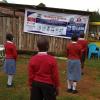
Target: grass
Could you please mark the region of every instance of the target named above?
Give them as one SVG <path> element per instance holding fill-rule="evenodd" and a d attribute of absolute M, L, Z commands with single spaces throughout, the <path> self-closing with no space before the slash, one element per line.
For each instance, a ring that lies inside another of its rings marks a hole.
<path fill-rule="evenodd" d="M 86 66 L 93 68 L 91 67 L 96 68 L 99 70 L 100 70 L 100 68 L 97 67 L 100 67 L 100 59 L 94 58 L 96 59 L 86 60 Z"/>
<path fill-rule="evenodd" d="M 67 87 L 66 80 L 66 60 L 62 60 L 58 59 L 58 63 L 60 75 L 61 86 L 60 90 L 60 94 L 57 98 L 57 100 L 100 100 L 100 60 L 95 59 L 87 60 L 86 59 L 85 68 L 85 75 L 82 76 L 82 80 L 79 83 L 77 89 L 78 87 L 79 93 L 77 94 L 70 94 L 66 92 Z M 29 100 L 29 96 L 30 92 L 29 94 L 28 79 L 27 81 L 28 77 L 27 72 L 28 61 L 30 56 L 19 56 L 19 58 L 17 62 L 17 70 L 16 74 L 14 78 L 14 82 L 15 86 L 14 88 L 6 88 L 7 79 L 7 75 L 4 74 L 6 73 L 3 73 L 2 66 L 0 68 L 0 100 Z"/>
<path fill-rule="evenodd" d="M 100 88 L 94 87 L 93 87 L 91 91 L 92 91 L 91 94 L 93 96 L 96 98 L 98 98 L 98 100 L 100 99 Z"/>
<path fill-rule="evenodd" d="M 62 96 L 57 98 L 59 99 L 57 100 L 88 100 L 84 97 L 81 98 L 80 96 L 79 96 Z"/>

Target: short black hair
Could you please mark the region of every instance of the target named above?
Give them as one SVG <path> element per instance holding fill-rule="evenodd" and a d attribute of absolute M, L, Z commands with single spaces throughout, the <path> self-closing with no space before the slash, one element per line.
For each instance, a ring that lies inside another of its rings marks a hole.
<path fill-rule="evenodd" d="M 71 40 L 73 41 L 77 41 L 78 39 L 78 35 L 74 33 L 75 34 L 72 34 Z"/>
<path fill-rule="evenodd" d="M 80 36 L 80 38 L 84 38 L 84 33 L 81 33 Z"/>
<path fill-rule="evenodd" d="M 13 41 L 13 35 L 11 33 L 7 33 L 6 36 L 6 40 L 11 41 Z"/>
<path fill-rule="evenodd" d="M 44 37 L 39 37 L 37 41 L 37 46 L 39 50 L 39 51 L 43 52 L 48 51 L 49 47 L 49 42 L 46 37 L 42 36 Z"/>

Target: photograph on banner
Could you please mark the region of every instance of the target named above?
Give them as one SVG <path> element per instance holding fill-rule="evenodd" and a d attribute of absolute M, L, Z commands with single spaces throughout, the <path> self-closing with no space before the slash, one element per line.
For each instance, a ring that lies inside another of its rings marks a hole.
<path fill-rule="evenodd" d="M 89 17 L 89 16 L 80 15 L 72 14 L 68 14 L 60 13 L 45 11 L 38 10 L 26 9 L 25 12 L 24 27 L 24 32 L 26 32 L 31 33 L 45 35 L 54 36 L 58 37 L 56 36 L 65 37 L 70 37 L 73 35 L 71 34 L 77 33 L 75 34 L 80 35 L 80 33 L 86 33 Z"/>

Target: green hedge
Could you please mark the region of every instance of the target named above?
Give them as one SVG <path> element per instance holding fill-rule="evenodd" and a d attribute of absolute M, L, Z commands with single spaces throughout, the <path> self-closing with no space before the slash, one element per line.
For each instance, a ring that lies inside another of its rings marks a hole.
<path fill-rule="evenodd" d="M 29 55 L 34 55 L 38 53 L 38 51 L 34 51 L 24 50 L 19 50 L 17 51 L 19 55 L 20 54 L 23 55 L 21 54 L 26 55 L 24 54 Z M 66 55 L 63 53 L 57 53 L 53 52 L 49 52 L 47 53 L 53 56 L 55 56 L 62 57 Z"/>

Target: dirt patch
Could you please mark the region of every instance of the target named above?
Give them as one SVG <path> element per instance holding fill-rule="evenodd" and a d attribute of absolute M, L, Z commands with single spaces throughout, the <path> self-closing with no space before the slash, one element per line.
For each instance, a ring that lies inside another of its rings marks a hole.
<path fill-rule="evenodd" d="M 92 95 L 92 88 L 97 87 L 96 78 L 96 74 L 97 76 L 98 72 L 96 69 L 88 68 L 90 67 L 85 67 L 84 74 L 81 79 L 78 83 L 77 86 L 77 90 L 78 88 L 79 93 L 75 95 L 86 97 L 87 100 L 100 100 L 99 95 L 97 97 L 93 96 Z M 66 69 L 66 66 L 64 66 L 61 68 L 59 69 L 63 71 L 63 72 L 59 74 L 61 74 L 60 77 L 61 75 L 63 79 L 61 80 L 61 84 L 60 95 L 63 96 L 73 96 L 73 94 L 69 93 L 67 93 L 66 89 L 67 90 L 66 75 L 66 71 L 63 70 Z M 100 88 L 100 84 L 98 82 L 98 88 Z"/>

